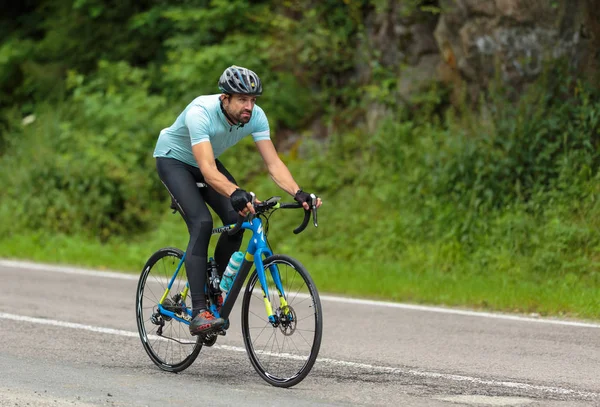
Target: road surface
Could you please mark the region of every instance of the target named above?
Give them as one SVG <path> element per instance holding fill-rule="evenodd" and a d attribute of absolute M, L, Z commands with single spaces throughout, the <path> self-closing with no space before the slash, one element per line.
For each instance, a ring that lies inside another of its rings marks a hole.
<path fill-rule="evenodd" d="M 234 308 L 228 333 L 211 348 L 204 347 L 195 363 L 182 373 L 174 374 L 158 370 L 142 348 L 137 332 L 134 307 L 137 275 L 51 266 L 0 259 L 0 277 L 2 292 L 0 299 L 0 406 L 179 406 L 183 405 L 246 406 L 600 406 L 600 324 L 592 322 L 553 320 L 439 308 L 353 300 L 323 295 L 324 333 L 319 359 L 307 379 L 291 389 L 279 389 L 270 386 L 255 373 L 245 353 L 240 328 L 239 307 Z"/>

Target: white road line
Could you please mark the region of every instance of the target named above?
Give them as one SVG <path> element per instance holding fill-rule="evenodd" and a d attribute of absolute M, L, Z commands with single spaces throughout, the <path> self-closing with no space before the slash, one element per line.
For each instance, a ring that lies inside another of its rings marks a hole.
<path fill-rule="evenodd" d="M 416 311 L 428 312 L 497 319 L 558 325 L 586 328 L 600 328 L 600 324 L 591 322 L 585 322 L 564 320 L 548 318 L 529 317 L 514 315 L 447 308 L 431 306 L 409 304 L 359 299 L 325 295 L 320 296 L 322 301 L 336 302 L 355 305 L 361 305 L 392 308 L 402 309 Z M 72 267 L 49 265 L 30 262 L 0 259 L 0 267 L 30 269 L 71 274 L 96 277 L 111 278 L 137 281 L 139 277 L 136 275 L 112 271 L 101 271 Z"/>
<path fill-rule="evenodd" d="M 97 327 L 89 325 L 68 322 L 42 318 L 38 318 L 6 313 L 0 312 L 0 319 L 6 319 L 16 321 L 61 327 L 88 331 L 122 336 L 135 337 L 139 337 L 138 332 L 133 332 L 108 328 Z"/>
<path fill-rule="evenodd" d="M 139 275 L 135 275 L 112 271 L 99 271 L 81 268 L 43 264 L 23 261 L 8 260 L 0 259 L 0 267 L 27 269 L 55 272 L 87 276 L 113 278 L 127 280 L 138 280 Z"/>
<path fill-rule="evenodd" d="M 325 358 L 318 358 L 317 362 L 323 364 L 334 365 L 376 372 L 417 377 L 428 379 L 439 379 L 460 382 L 467 382 L 473 384 L 508 388 L 526 391 L 536 391 L 555 395 L 570 396 L 587 399 L 600 399 L 600 393 L 588 392 L 557 387 L 534 385 L 517 382 L 492 380 L 468 376 L 422 371 L 412 369 L 382 366 Z M 138 333 L 122 330 L 107 328 L 56 320 L 31 317 L 0 312 L 0 319 L 54 326 L 128 337 L 139 337 Z M 246 353 L 244 348 L 226 345 L 219 345 L 215 344 L 213 348 L 229 351 Z M 289 358 L 298 358 L 290 354 Z M 273 355 L 283 357 L 287 356 Z"/>
<path fill-rule="evenodd" d="M 402 309 L 420 311 L 440 313 L 468 316 L 490 318 L 528 322 L 542 323 L 577 327 L 592 328 L 600 328 L 600 324 L 588 322 L 582 322 L 545 318 L 527 317 L 515 315 L 511 315 L 478 311 L 474 311 L 446 308 L 431 306 L 425 306 L 409 304 L 376 301 L 356 299 L 349 299 L 341 297 L 327 296 L 320 296 L 321 299 L 334 302 L 351 303 L 357 305 L 379 306 Z"/>

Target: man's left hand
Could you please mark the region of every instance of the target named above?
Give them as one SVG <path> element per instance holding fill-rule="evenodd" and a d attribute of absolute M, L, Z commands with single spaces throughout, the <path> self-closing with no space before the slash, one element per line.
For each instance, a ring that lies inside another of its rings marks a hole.
<path fill-rule="evenodd" d="M 302 204 L 305 210 L 310 210 L 313 198 L 311 196 L 312 194 L 304 191 L 301 189 L 299 189 L 294 196 L 294 199 L 298 202 Z M 316 198 L 316 203 L 315 205 L 317 208 L 321 206 L 322 202 L 321 198 L 317 197 Z"/>

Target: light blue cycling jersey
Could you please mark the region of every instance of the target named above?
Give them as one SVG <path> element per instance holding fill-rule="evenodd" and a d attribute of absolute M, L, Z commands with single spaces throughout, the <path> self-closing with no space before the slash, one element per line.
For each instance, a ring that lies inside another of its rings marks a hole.
<path fill-rule="evenodd" d="M 242 126 L 230 125 L 220 107 L 219 93 L 213 95 L 199 96 L 190 103 L 177 118 L 171 126 L 161 131 L 153 154 L 154 157 L 163 157 L 174 158 L 193 166 L 199 167 L 192 153 L 192 146 L 202 142 L 211 142 L 215 158 L 219 157 L 225 150 L 239 142 L 242 138 L 251 134 L 255 142 L 270 139 L 270 133 L 268 121 L 264 112 L 259 106 L 255 105 L 249 122 Z"/>

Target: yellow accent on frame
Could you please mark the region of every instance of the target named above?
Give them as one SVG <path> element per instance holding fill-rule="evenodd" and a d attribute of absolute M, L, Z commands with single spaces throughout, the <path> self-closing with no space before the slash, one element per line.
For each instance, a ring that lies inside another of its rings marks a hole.
<path fill-rule="evenodd" d="M 283 296 L 281 295 L 279 296 L 281 308 L 283 309 L 287 307 L 288 306 L 287 302 Z"/>
<path fill-rule="evenodd" d="M 264 299 L 266 311 L 268 316 L 269 316 L 273 315 L 273 312 L 271 304 L 269 300 L 265 295 L 264 298 Z"/>
<path fill-rule="evenodd" d="M 246 252 L 245 256 L 245 260 L 251 262 L 255 261 L 254 260 L 254 255 L 250 254 L 251 253 Z"/>
<path fill-rule="evenodd" d="M 279 298 L 280 300 L 280 306 L 282 313 L 286 314 L 289 312 L 289 308 L 287 302 L 284 297 L 280 294 Z"/>
<path fill-rule="evenodd" d="M 164 301 L 167 297 L 169 293 L 169 291 L 170 291 L 168 287 L 167 288 L 160 301 L 159 300 L 159 304 L 161 304 L 162 305 Z"/>

